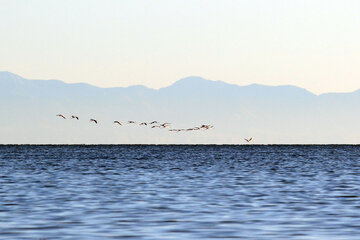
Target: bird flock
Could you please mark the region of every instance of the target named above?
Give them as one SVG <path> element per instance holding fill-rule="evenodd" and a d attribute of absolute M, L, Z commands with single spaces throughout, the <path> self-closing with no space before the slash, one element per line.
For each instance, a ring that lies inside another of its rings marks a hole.
<path fill-rule="evenodd" d="M 213 129 L 213 126 L 204 124 L 200 126 L 196 127 L 188 128 L 182 129 L 184 128 L 179 129 L 175 129 L 170 127 L 171 123 L 165 122 L 166 123 L 161 123 L 157 121 L 147 122 L 142 122 L 138 123 L 134 121 L 130 120 L 126 122 L 128 123 L 126 124 L 132 124 L 136 125 L 137 124 L 140 126 L 149 126 L 152 128 L 162 128 L 160 129 L 166 128 L 170 128 L 169 130 L 167 131 L 174 132 L 191 131 L 204 130 L 208 130 Z M 124 123 L 117 120 L 114 120 L 113 123 L 114 124 L 121 126 L 125 125 L 124 124 Z M 95 119 L 91 118 L 89 121 L 94 123 L 98 125 L 98 121 Z M 65 115 L 61 114 L 59 114 L 55 115 L 64 119 L 67 119 Z M 71 118 L 74 119 L 78 120 L 80 119 L 78 116 L 72 115 L 71 114 Z"/>
<path fill-rule="evenodd" d="M 153 121 L 148 123 L 146 122 L 142 122 L 138 123 L 139 126 L 149 126 L 152 128 L 170 128 L 168 131 L 173 132 L 187 132 L 191 131 L 208 130 L 215 128 L 211 125 L 201 124 L 203 125 L 189 128 L 171 128 L 170 127 L 171 123 L 166 122 L 164 123 L 160 123 L 157 121 Z M 114 120 L 113 123 L 119 126 L 123 126 L 125 124 L 117 120 Z M 136 125 L 137 123 L 137 122 L 130 120 L 126 122 L 128 123 L 126 124 L 132 124 Z M 248 143 L 249 143 L 254 139 L 252 138 L 244 138 L 244 140 Z M 95 122 L 93 123 L 98 124 L 98 120 L 92 118 L 91 117 L 90 122 Z M 77 120 L 81 119 L 77 116 L 73 115 L 71 115 L 71 119 L 75 119 Z M 66 119 L 66 117 L 62 114 L 57 114 L 56 116 Z"/>

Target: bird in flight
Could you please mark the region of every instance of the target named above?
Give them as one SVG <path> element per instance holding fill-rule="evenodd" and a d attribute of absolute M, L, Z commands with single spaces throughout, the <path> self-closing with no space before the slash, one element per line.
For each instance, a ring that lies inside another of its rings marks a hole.
<path fill-rule="evenodd" d="M 157 121 L 153 121 L 148 124 L 152 124 L 159 123 Z"/>
<path fill-rule="evenodd" d="M 204 125 L 200 126 L 200 129 L 203 129 L 208 130 L 213 128 L 213 126 L 209 125 Z"/>
<path fill-rule="evenodd" d="M 90 123 L 91 121 L 96 123 L 97 125 L 98 121 L 95 119 L 90 119 Z"/>
<path fill-rule="evenodd" d="M 79 117 L 77 116 L 72 115 L 71 117 L 72 119 L 76 119 L 79 120 Z"/>
<path fill-rule="evenodd" d="M 61 118 L 66 119 L 66 117 L 62 114 L 58 114 L 55 116 L 63 117 Z"/>
<path fill-rule="evenodd" d="M 169 127 L 170 123 L 164 123 L 160 125 L 160 127 L 165 128 Z"/>
<path fill-rule="evenodd" d="M 245 141 L 249 143 L 250 142 L 252 141 L 252 138 L 248 139 L 244 138 Z"/>
<path fill-rule="evenodd" d="M 134 121 L 130 121 L 132 120 L 128 121 L 128 124 L 134 124 L 136 122 Z"/>
<path fill-rule="evenodd" d="M 120 122 L 116 120 L 117 121 L 112 122 L 119 125 L 122 125 L 121 122 Z"/>
<path fill-rule="evenodd" d="M 147 126 L 147 123 L 145 122 L 143 122 L 138 125 L 143 125 Z"/>

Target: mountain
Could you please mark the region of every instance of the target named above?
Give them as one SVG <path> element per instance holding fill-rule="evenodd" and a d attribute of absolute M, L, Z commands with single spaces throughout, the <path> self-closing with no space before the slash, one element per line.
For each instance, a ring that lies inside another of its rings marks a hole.
<path fill-rule="evenodd" d="M 189 77 L 182 79 L 167 87 L 156 90 L 142 86 L 135 86 L 123 88 L 101 88 L 83 83 L 69 84 L 56 80 L 29 80 L 8 72 L 0 72 L 0 144 L 17 143 L 149 143 L 193 143 L 242 144 L 244 137 L 254 137 L 254 143 L 358 143 L 360 139 L 360 128 L 358 122 L 360 114 L 360 90 L 349 93 L 332 93 L 316 95 L 304 89 L 293 86 L 267 86 L 256 84 L 241 86 L 230 84 L 220 81 L 212 81 L 197 77 Z M 172 123 L 172 128 L 187 128 L 207 124 L 215 125 L 213 130 L 175 133 L 162 129 L 128 125 L 120 127 L 111 123 L 115 120 L 125 122 L 129 120 L 149 122 L 155 120 Z M 63 120 L 55 115 L 61 112 L 67 116 L 74 114 L 80 117 L 79 121 L 69 119 Z M 96 118 L 100 124 L 94 125 L 89 122 L 89 118 Z"/>

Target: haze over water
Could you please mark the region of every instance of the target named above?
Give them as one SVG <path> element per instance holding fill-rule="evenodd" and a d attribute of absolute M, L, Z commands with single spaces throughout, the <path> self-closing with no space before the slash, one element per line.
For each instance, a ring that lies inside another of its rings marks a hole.
<path fill-rule="evenodd" d="M 360 166 L 360 147 L 353 145 L 303 145 L 262 146 L 178 145 L 143 145 L 59 146 L 1 145 L 0 150 L 0 231 L 2 239 L 34 239 L 42 237 L 48 239 L 256 239 L 358 239 L 360 235 L 360 205 L 359 196 Z"/>

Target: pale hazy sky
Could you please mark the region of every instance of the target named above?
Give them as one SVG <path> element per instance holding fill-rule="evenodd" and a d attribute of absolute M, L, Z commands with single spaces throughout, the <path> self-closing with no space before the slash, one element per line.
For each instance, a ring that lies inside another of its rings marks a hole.
<path fill-rule="evenodd" d="M 355 0 L 170 0 L 41 0 L 0 0 L 0 71 L 9 71 L 27 78 L 46 79 L 58 79 L 68 82 L 85 82 L 104 87 L 141 84 L 154 88 L 166 86 L 181 78 L 192 75 L 243 85 L 254 83 L 273 85 L 291 84 L 306 88 L 316 93 L 335 91 L 352 91 L 360 88 L 360 1 Z"/>

